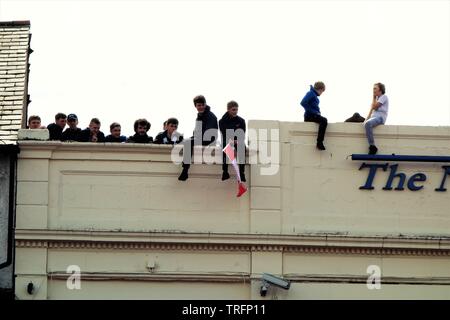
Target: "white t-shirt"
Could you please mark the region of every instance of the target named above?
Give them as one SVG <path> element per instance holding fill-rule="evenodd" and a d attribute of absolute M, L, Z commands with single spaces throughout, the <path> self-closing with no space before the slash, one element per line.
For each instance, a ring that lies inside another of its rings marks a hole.
<path fill-rule="evenodd" d="M 383 124 L 385 123 L 387 118 L 389 106 L 389 101 L 387 96 L 384 94 L 377 98 L 377 102 L 381 103 L 381 105 L 378 109 L 373 111 L 372 117 L 381 117 L 383 120 Z"/>

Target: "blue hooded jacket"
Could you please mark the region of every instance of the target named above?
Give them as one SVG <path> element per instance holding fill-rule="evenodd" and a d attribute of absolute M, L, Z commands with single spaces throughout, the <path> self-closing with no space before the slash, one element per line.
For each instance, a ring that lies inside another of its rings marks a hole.
<path fill-rule="evenodd" d="M 320 112 L 318 95 L 313 86 L 310 86 L 310 91 L 306 93 L 306 94 L 300 103 L 301 105 L 305 110 L 304 116 L 313 115 L 318 115 L 322 114 Z"/>

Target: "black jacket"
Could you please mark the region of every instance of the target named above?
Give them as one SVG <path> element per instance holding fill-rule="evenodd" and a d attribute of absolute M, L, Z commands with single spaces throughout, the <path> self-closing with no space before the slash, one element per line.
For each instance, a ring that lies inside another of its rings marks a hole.
<path fill-rule="evenodd" d="M 86 128 L 80 132 L 79 139 L 80 142 L 90 142 L 91 136 L 91 132 L 89 128 Z M 99 131 L 97 135 L 97 142 L 105 142 L 105 137 L 103 133 L 104 132 Z"/>
<path fill-rule="evenodd" d="M 118 138 L 111 136 L 113 135 L 108 135 L 107 137 L 106 135 L 105 142 L 110 142 L 119 143 L 126 142 L 126 138 L 127 139 L 125 136 L 121 136 Z"/>
<path fill-rule="evenodd" d="M 71 128 L 67 128 L 62 134 L 62 136 L 61 140 L 64 141 L 79 141 L 80 137 L 81 130 L 80 128 L 72 129 Z"/>
<path fill-rule="evenodd" d="M 235 135 L 231 137 L 227 137 L 226 135 L 226 131 L 231 129 L 233 130 L 242 129 L 245 134 L 246 131 L 246 124 L 244 119 L 238 116 L 234 117 L 231 117 L 227 111 L 223 116 L 219 122 L 219 126 L 222 137 L 222 142 L 224 147 L 228 143 L 227 138 L 230 139 L 238 140 L 238 142 L 243 143 L 245 142 L 245 135 L 243 137 L 239 135 Z"/>
<path fill-rule="evenodd" d="M 201 121 L 201 131 L 202 145 L 208 145 L 213 142 L 216 141 L 218 135 L 217 128 L 218 130 L 217 117 L 211 111 L 209 106 L 207 105 L 204 112 L 202 114 L 198 114 L 197 117 L 196 121 Z M 205 132 L 210 129 L 215 129 L 214 136 L 207 140 L 203 140 Z M 194 138 L 198 133 L 199 129 L 196 122 L 196 127 L 194 131 Z"/>
<path fill-rule="evenodd" d="M 58 125 L 56 123 L 52 123 L 47 126 L 47 128 L 49 131 L 49 136 L 50 134 L 49 140 L 61 140 L 62 138 L 63 129 Z"/>
<path fill-rule="evenodd" d="M 153 138 L 152 137 L 147 135 L 148 134 L 142 135 L 140 135 L 136 133 L 135 135 L 129 137 L 126 142 L 131 143 L 151 143 L 153 142 Z"/>
<path fill-rule="evenodd" d="M 177 141 L 174 143 L 168 136 L 167 130 L 164 131 L 159 133 L 155 138 L 154 143 L 157 144 L 177 144 L 183 141 L 183 136 L 181 135 L 179 135 Z"/>

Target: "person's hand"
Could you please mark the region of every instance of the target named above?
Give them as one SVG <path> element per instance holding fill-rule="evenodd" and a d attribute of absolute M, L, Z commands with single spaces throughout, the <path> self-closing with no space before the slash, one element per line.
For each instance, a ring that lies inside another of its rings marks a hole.
<path fill-rule="evenodd" d="M 93 135 L 91 138 L 91 142 L 97 142 L 98 140 L 97 135 Z"/>

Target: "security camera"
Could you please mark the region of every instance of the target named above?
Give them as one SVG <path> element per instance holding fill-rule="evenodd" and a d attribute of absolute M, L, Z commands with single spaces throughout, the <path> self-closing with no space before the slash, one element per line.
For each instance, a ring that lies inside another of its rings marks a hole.
<path fill-rule="evenodd" d="M 273 275 L 267 273 L 263 273 L 263 281 L 265 281 L 267 283 L 272 284 L 281 288 L 286 289 L 286 290 L 290 288 L 290 281 Z"/>
<path fill-rule="evenodd" d="M 268 287 L 269 289 L 269 284 L 267 282 L 263 281 L 263 285 L 262 283 L 260 290 L 260 294 L 263 298 L 264 297 L 267 295 Z"/>
<path fill-rule="evenodd" d="M 27 286 L 27 293 L 31 295 L 33 294 L 35 288 L 33 283 L 31 282 L 29 282 Z"/>

